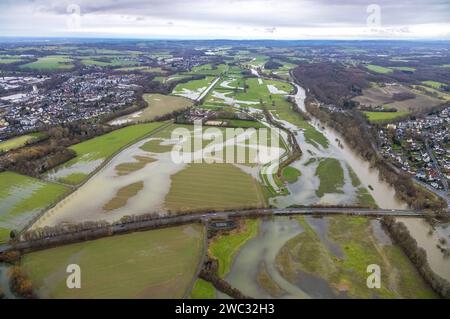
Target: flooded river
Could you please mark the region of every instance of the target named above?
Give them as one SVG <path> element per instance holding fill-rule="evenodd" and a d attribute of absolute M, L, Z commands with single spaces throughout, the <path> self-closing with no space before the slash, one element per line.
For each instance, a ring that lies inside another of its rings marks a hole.
<path fill-rule="evenodd" d="M 311 184 L 302 188 L 317 187 L 312 167 L 304 166 L 312 156 L 309 150 L 321 156 L 326 155 L 330 157 L 336 158 L 350 166 L 359 178 L 362 184 L 367 188 L 379 207 L 385 209 L 403 209 L 407 208 L 407 204 L 396 198 L 394 188 L 385 182 L 379 179 L 379 174 L 378 170 L 371 168 L 369 163 L 363 159 L 346 144 L 344 138 L 334 130 L 327 127 L 313 119 L 310 123 L 326 137 L 330 144 L 330 148 L 326 149 L 312 145 L 305 140 L 303 134 L 298 134 L 297 138 L 304 151 L 304 157 L 293 165 L 309 177 L 302 182 Z M 422 219 L 412 218 L 401 218 L 400 220 L 407 226 L 412 235 L 417 241 L 419 246 L 426 250 L 430 267 L 440 276 L 450 281 L 450 258 L 444 256 L 437 246 L 440 238 L 445 238 L 449 241 L 450 230 L 448 226 L 440 226 L 430 232 L 431 226 Z M 297 93 L 295 99 L 298 106 L 303 112 L 308 113 L 305 106 L 305 99 L 306 95 L 304 89 L 294 83 L 297 89 Z M 302 186 L 298 186 L 299 190 L 280 202 L 286 205 L 296 202 L 296 198 L 308 199 L 308 197 L 300 192 Z M 349 184 L 346 177 L 346 185 Z M 340 202 L 336 200 L 336 205 Z M 311 195 L 310 200 L 314 199 Z"/>
<path fill-rule="evenodd" d="M 250 297 L 266 299 L 271 298 L 287 298 L 298 299 L 321 298 L 348 298 L 346 292 L 339 292 L 324 279 L 299 270 L 293 265 L 299 277 L 295 280 L 286 280 L 279 271 L 280 263 L 276 260 L 281 248 L 291 239 L 303 233 L 305 230 L 296 219 L 291 219 L 287 217 L 274 217 L 276 218 L 262 220 L 260 226 L 258 235 L 243 246 L 235 258 L 234 262 L 229 274 L 225 278 L 231 285 Z M 342 246 L 329 237 L 329 228 L 330 218 L 321 218 L 305 217 L 305 222 L 313 229 L 322 243 L 336 259 L 341 259 L 345 256 Z M 379 220 L 374 219 L 370 221 L 371 231 L 378 247 L 393 245 L 388 236 L 383 230 Z M 264 266 L 265 275 L 272 284 L 267 285 L 268 280 L 261 282 L 258 278 L 261 274 L 261 265 Z M 228 298 L 218 291 L 217 298 Z M 290 253 L 296 253 L 293 249 Z M 276 291 L 272 288 L 276 286 Z"/>

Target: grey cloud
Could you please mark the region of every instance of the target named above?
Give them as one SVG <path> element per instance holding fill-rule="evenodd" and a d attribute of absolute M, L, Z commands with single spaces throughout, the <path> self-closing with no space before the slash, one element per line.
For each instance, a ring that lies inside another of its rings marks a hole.
<path fill-rule="evenodd" d="M 366 9 L 368 5 L 374 3 L 380 5 L 383 24 L 390 26 L 409 24 L 434 23 L 450 22 L 450 0 L 444 0 L 342 0 L 338 1 L 332 0 L 203 0 L 66 0 L 59 1 L 53 0 L 18 1 L 6 1 L 7 5 L 13 6 L 24 2 L 31 6 L 39 7 L 43 11 L 59 14 L 67 14 L 67 6 L 72 3 L 80 4 L 82 14 L 111 14 L 156 17 L 171 20 L 190 20 L 259 26 L 263 27 L 272 26 L 312 27 L 317 26 L 363 26 L 366 22 L 367 14 Z M 259 14 L 263 11 L 267 14 Z"/>

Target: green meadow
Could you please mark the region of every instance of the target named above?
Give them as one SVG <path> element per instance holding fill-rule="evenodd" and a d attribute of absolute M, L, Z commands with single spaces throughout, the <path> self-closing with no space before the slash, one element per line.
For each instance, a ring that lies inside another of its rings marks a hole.
<path fill-rule="evenodd" d="M 73 68 L 75 66 L 72 64 L 73 60 L 66 56 L 47 56 L 45 57 L 41 57 L 35 62 L 30 63 L 20 66 L 24 69 L 37 70 L 64 70 Z"/>
<path fill-rule="evenodd" d="M 118 298 L 123 299 L 133 298 L 144 299 L 150 298 L 155 299 L 161 298 L 176 299 L 183 298 L 188 292 L 189 286 L 194 278 L 204 249 L 204 228 L 200 225 L 187 225 L 182 226 L 116 236 L 64 246 L 28 254 L 23 259 L 21 265 L 32 281 L 39 298 L 76 299 L 114 299 Z M 77 263 L 82 268 L 82 289 L 68 289 L 66 283 L 67 276 L 66 271 L 67 265 Z"/>
<path fill-rule="evenodd" d="M 2 172 L 0 175 L 0 243 L 7 241 L 11 230 L 21 230 L 37 213 L 53 204 L 69 191 L 69 188 L 56 184 L 46 182 L 26 176 L 11 172 Z"/>
<path fill-rule="evenodd" d="M 0 152 L 5 152 L 22 147 L 26 145 L 26 143 L 30 142 L 37 138 L 44 136 L 40 133 L 31 133 L 33 134 L 29 134 L 17 137 L 12 138 L 2 142 L 0 142 Z"/>
<path fill-rule="evenodd" d="M 369 121 L 373 123 L 377 123 L 389 121 L 394 120 L 397 118 L 405 116 L 409 114 L 409 112 L 405 111 L 399 111 L 395 112 L 364 112 L 364 114 L 368 117 Z"/>

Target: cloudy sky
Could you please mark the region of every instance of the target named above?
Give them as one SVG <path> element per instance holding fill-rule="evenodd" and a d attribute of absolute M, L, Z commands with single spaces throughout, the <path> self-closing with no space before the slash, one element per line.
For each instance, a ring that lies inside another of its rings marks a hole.
<path fill-rule="evenodd" d="M 172 38 L 186 38 L 279 39 L 304 39 L 319 38 L 342 39 L 369 38 L 450 39 L 450 0 L 260 0 L 0 0 L 0 36 L 45 36 Z"/>

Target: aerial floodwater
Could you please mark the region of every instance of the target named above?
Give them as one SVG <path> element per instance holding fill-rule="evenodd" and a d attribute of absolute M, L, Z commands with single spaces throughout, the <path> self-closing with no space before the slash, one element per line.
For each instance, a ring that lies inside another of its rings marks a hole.
<path fill-rule="evenodd" d="M 395 190 L 388 184 L 380 179 L 378 170 L 371 167 L 370 164 L 357 154 L 346 144 L 344 139 L 334 130 L 314 119 L 310 122 L 318 130 L 320 130 L 330 143 L 330 147 L 325 150 L 322 147 L 319 151 L 316 146 L 308 143 L 304 138 L 302 134 L 297 135 L 298 140 L 306 151 L 299 162 L 293 164 L 303 172 L 307 172 L 310 170 L 306 164 L 311 153 L 307 150 L 314 152 L 326 152 L 328 156 L 337 158 L 346 162 L 348 166 L 352 168 L 363 184 L 368 188 L 378 207 L 385 209 L 405 209 L 409 206 L 400 200 L 395 195 Z M 441 234 L 448 234 L 449 228 L 444 226 L 440 226 L 433 230 L 429 224 L 422 219 L 412 218 L 403 218 L 397 219 L 405 224 L 413 237 L 417 240 L 419 247 L 426 249 L 428 261 L 432 270 L 445 279 L 450 280 L 450 259 L 443 254 L 437 246 Z M 297 88 L 297 92 L 295 99 L 298 106 L 302 111 L 307 113 L 304 102 L 306 95 L 304 89 L 295 84 Z M 288 203 L 292 203 L 291 197 L 287 197 Z"/>

